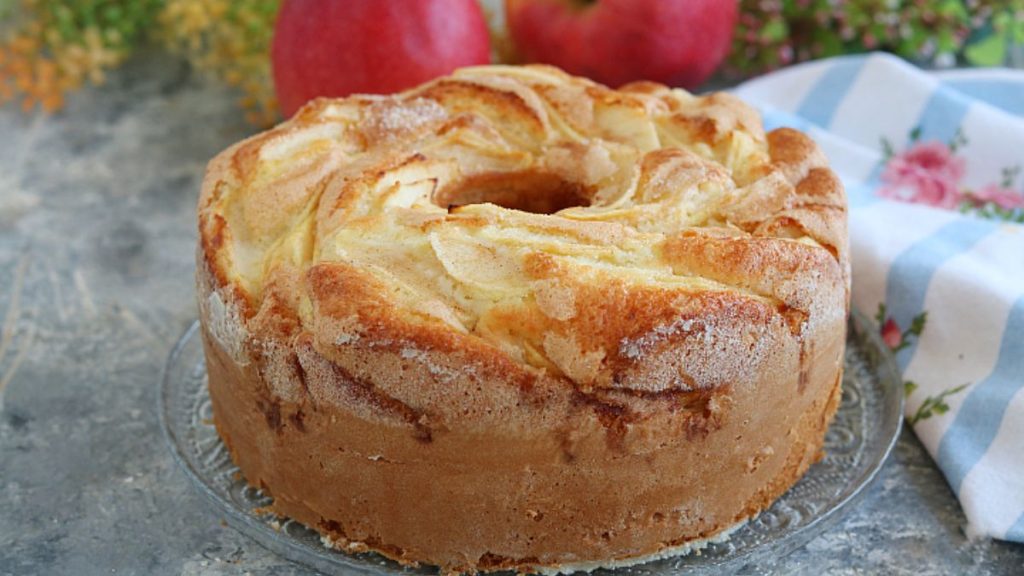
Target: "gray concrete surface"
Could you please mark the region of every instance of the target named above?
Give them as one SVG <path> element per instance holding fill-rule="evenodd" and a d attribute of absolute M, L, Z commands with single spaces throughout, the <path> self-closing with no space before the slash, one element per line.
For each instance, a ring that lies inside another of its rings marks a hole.
<path fill-rule="evenodd" d="M 107 85 L 75 94 L 66 110 L 52 117 L 24 116 L 10 106 L 0 109 L 0 458 L 0 574 L 93 574 L 288 575 L 308 572 L 273 555 L 226 526 L 204 504 L 175 465 L 160 433 L 156 410 L 157 380 L 172 344 L 196 315 L 193 299 L 193 209 L 204 164 L 215 152 L 251 132 L 234 103 L 237 96 L 193 73 L 179 61 L 153 54 L 135 59 L 111 77 Z M 905 430 L 890 461 L 869 493 L 837 526 L 790 556 L 749 574 L 1024 574 L 1024 545 L 964 539 L 962 512 L 944 480 L 912 433 Z"/>

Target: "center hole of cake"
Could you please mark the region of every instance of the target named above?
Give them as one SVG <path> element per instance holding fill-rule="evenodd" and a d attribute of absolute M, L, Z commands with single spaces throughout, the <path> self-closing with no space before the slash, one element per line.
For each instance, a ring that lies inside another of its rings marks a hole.
<path fill-rule="evenodd" d="M 436 193 L 433 200 L 437 205 L 450 210 L 462 206 L 473 204 L 491 203 L 506 208 L 538 214 L 551 214 L 570 207 L 590 206 L 590 192 L 580 184 L 572 182 L 554 174 L 542 172 L 517 172 L 515 173 L 490 173 L 469 177 L 455 185 Z"/>

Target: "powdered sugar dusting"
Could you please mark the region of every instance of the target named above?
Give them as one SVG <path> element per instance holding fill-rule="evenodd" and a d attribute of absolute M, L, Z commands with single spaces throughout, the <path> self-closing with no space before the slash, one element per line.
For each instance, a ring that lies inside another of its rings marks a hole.
<path fill-rule="evenodd" d="M 260 349 L 262 353 L 262 359 L 260 370 L 262 376 L 269 386 L 274 395 L 286 401 L 299 401 L 302 397 L 303 391 L 300 379 L 297 378 L 292 348 L 275 340 L 265 340 L 260 343 Z"/>
<path fill-rule="evenodd" d="M 244 345 L 249 336 L 242 319 L 237 305 L 229 298 L 225 298 L 220 290 L 211 290 L 206 299 L 200 301 L 205 319 L 205 327 L 210 335 L 231 358 L 235 362 L 243 366 L 249 364 L 249 359 L 245 352 Z"/>
<path fill-rule="evenodd" d="M 336 322 L 337 333 L 334 340 L 335 345 L 342 346 L 355 344 L 360 340 L 361 336 L 360 332 L 361 326 L 358 316 L 354 315 L 350 315 Z"/>
<path fill-rule="evenodd" d="M 407 360 L 413 360 L 425 367 L 430 374 L 440 382 L 445 383 L 449 383 L 461 377 L 465 373 L 474 371 L 471 366 L 467 366 L 464 371 L 456 370 L 439 364 L 433 361 L 427 352 L 411 345 L 405 345 L 399 352 L 400 358 Z"/>
<path fill-rule="evenodd" d="M 623 338 L 619 344 L 619 355 L 632 360 L 636 360 L 642 357 L 646 351 L 654 347 L 654 345 L 668 337 L 683 332 L 690 332 L 696 322 L 692 319 L 681 318 L 669 324 L 658 326 L 651 331 L 637 338 Z M 700 326 L 706 330 L 708 328 L 702 321 Z"/>
<path fill-rule="evenodd" d="M 357 342 L 360 338 L 360 334 L 347 333 L 339 334 L 335 340 L 335 344 L 340 346 L 345 345 L 353 344 Z"/>
<path fill-rule="evenodd" d="M 448 115 L 447 110 L 437 102 L 426 98 L 417 98 L 405 101 L 394 99 L 383 99 L 372 104 L 367 111 L 362 129 L 369 142 L 373 144 L 405 138 L 411 133 L 429 124 L 444 120 Z"/>
<path fill-rule="evenodd" d="M 756 381 L 768 354 L 779 346 L 791 346 L 796 344 L 781 320 L 767 324 L 727 309 L 724 314 L 692 319 L 685 317 L 656 327 L 637 337 L 620 340 L 618 351 L 620 356 L 635 363 L 638 371 L 621 382 L 627 387 L 648 389 L 677 388 L 713 389 L 725 385 L 739 385 Z M 796 349 L 792 348 L 789 353 L 795 358 Z"/>

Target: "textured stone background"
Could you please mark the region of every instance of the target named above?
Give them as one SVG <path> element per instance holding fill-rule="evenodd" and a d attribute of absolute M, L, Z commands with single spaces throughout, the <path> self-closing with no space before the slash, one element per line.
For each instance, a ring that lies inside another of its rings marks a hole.
<path fill-rule="evenodd" d="M 103 87 L 78 93 L 64 112 L 52 117 L 25 117 L 10 107 L 0 109 L 0 566 L 0 574 L 89 574 L 288 575 L 308 572 L 268 552 L 226 526 L 204 504 L 175 465 L 160 433 L 156 411 L 157 380 L 172 345 L 195 316 L 192 282 L 195 202 L 204 165 L 214 153 L 251 132 L 234 104 L 235 96 L 192 73 L 183 63 L 158 55 L 146 55 L 131 62 Z M 962 532 L 964 518 L 945 482 L 913 435 L 905 430 L 889 463 L 864 499 L 838 525 L 794 554 L 750 574 L 1024 574 L 1024 546 L 997 542 L 968 542 Z"/>

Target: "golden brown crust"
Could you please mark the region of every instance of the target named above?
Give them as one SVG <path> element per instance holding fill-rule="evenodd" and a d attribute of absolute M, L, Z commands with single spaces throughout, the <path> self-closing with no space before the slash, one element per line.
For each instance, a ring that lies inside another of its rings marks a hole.
<path fill-rule="evenodd" d="M 726 93 L 700 97 L 645 82 L 614 91 L 547 67 L 486 67 L 466 70 L 396 96 L 314 101 L 289 122 L 231 147 L 210 163 L 199 204 L 198 289 L 216 424 L 249 482 L 273 492 L 276 510 L 317 528 L 348 549 L 374 549 L 400 560 L 430 562 L 451 570 L 525 569 L 636 558 L 713 536 L 763 509 L 797 480 L 815 458 L 838 397 L 849 287 L 845 195 L 818 148 L 800 132 L 783 129 L 764 134 L 756 113 Z"/>

